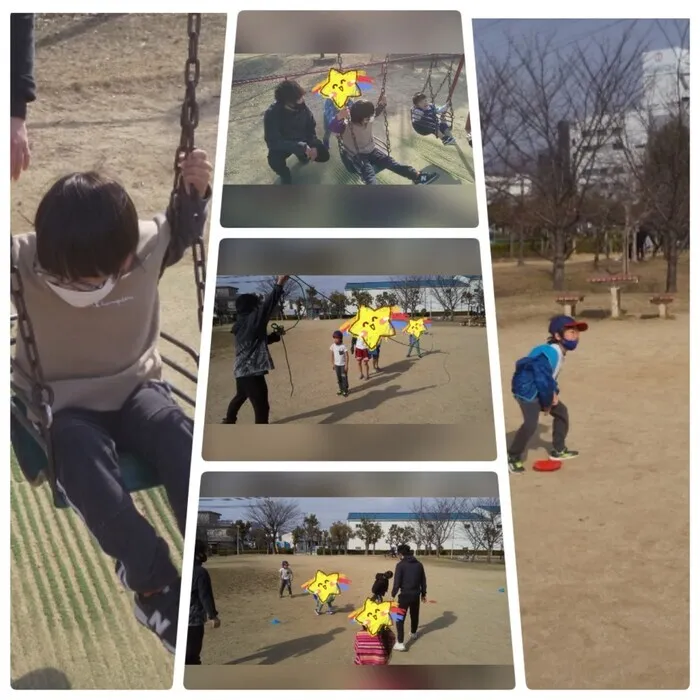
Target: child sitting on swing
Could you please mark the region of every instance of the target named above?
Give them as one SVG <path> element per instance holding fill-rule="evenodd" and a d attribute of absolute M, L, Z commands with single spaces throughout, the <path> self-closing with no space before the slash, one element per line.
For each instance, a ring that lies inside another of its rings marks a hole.
<path fill-rule="evenodd" d="M 376 109 L 371 101 L 360 99 L 353 103 L 351 107 L 340 110 L 329 126 L 331 131 L 340 134 L 343 149 L 351 163 L 366 185 L 377 185 L 376 175 L 377 171 L 386 169 L 417 184 L 429 184 L 440 176 L 436 173 L 423 173 L 410 166 L 398 163 L 387 153 L 382 152 L 375 143 L 373 132 L 373 122 L 376 117 L 382 114 L 386 107 L 386 96 L 382 93 L 378 100 Z"/>
<path fill-rule="evenodd" d="M 155 633 L 169 652 L 175 652 L 180 594 L 180 576 L 170 557 L 168 544 L 141 514 L 122 483 L 117 455 L 128 452 L 157 472 L 184 537 L 189 483 L 193 423 L 176 402 L 161 375 L 162 361 L 158 349 L 160 331 L 158 283 L 164 269 L 177 263 L 201 233 L 204 220 L 196 219 L 194 225 L 171 229 L 171 213 L 140 221 L 133 201 L 120 183 L 95 172 L 79 172 L 60 178 L 41 199 L 35 218 L 35 233 L 12 236 L 12 258 L 24 285 L 23 299 L 32 322 L 45 380 L 53 392 L 51 433 L 57 490 L 85 523 L 104 553 L 116 560 L 116 572 L 123 585 L 134 593 L 134 613 L 138 621 Z M 184 197 L 208 199 L 212 167 L 203 151 L 195 150 L 180 161 Z M 16 372 L 12 380 L 20 390 L 32 393 L 23 374 L 31 372 L 28 349 L 18 333 L 15 360 L 22 373 Z"/>
<path fill-rule="evenodd" d="M 424 93 L 420 92 L 413 95 L 413 107 L 411 111 L 411 120 L 414 131 L 422 136 L 439 136 L 444 145 L 454 145 L 457 143 L 451 132 L 450 128 L 445 120 L 444 115 L 450 105 L 447 104 L 439 108 L 434 104 L 429 102 L 427 97 Z"/>

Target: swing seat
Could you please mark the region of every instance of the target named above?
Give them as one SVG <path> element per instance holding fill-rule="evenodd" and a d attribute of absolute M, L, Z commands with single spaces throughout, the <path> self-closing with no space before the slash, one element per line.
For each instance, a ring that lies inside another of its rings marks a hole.
<path fill-rule="evenodd" d="M 361 171 L 355 159 L 349 156 L 345 150 L 342 150 L 340 155 L 341 161 L 349 174 L 358 176 L 361 175 Z M 375 175 L 380 173 L 385 169 L 384 166 L 379 166 L 372 164 Z"/>
<path fill-rule="evenodd" d="M 45 448 L 39 431 L 29 426 L 26 407 L 17 396 L 11 398 L 11 407 L 10 430 L 11 443 L 17 462 L 24 477 L 32 486 L 38 486 L 48 479 L 47 470 L 48 462 Z M 156 487 L 160 485 L 157 473 L 147 465 L 136 459 L 132 454 L 122 453 L 119 457 L 119 467 L 122 480 L 127 491 L 131 493 Z M 55 504 L 56 508 L 67 508 L 68 504 L 59 493 Z"/>

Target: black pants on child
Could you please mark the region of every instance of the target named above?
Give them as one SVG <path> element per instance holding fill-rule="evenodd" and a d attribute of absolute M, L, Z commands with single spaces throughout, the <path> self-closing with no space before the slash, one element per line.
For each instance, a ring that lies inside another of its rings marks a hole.
<path fill-rule="evenodd" d="M 404 629 L 406 618 L 410 615 L 410 633 L 414 635 L 417 631 L 419 622 L 420 606 L 421 601 L 419 594 L 405 593 L 400 593 L 398 597 L 398 607 L 406 611 L 406 614 L 403 620 L 397 620 L 397 639 L 399 643 L 403 643 L 405 634 Z"/>
<path fill-rule="evenodd" d="M 422 136 L 436 136 L 435 130 L 428 129 L 424 127 L 413 124 L 413 128 L 415 132 Z M 449 125 L 443 121 L 438 122 L 438 136 L 445 136 L 445 132 L 449 130 Z"/>
<path fill-rule="evenodd" d="M 188 631 L 186 651 L 186 656 L 185 665 L 201 665 L 201 653 L 203 645 L 204 633 L 205 629 L 204 625 L 193 625 L 188 627 Z"/>
<path fill-rule="evenodd" d="M 250 400 L 253 407 L 256 424 L 269 424 L 269 419 L 270 409 L 267 385 L 265 375 L 254 375 L 236 379 L 236 393 L 229 404 L 226 417 L 226 423 L 235 424 L 237 420 L 237 416 L 240 409 L 246 400 Z"/>
<path fill-rule="evenodd" d="M 291 580 L 285 579 L 281 579 L 279 594 L 281 598 L 284 594 L 284 590 L 288 590 L 290 596 L 292 596 Z"/>
<path fill-rule="evenodd" d="M 290 151 L 269 150 L 268 155 L 268 164 L 273 171 L 280 176 L 282 184 L 292 184 L 291 172 L 286 163 L 287 160 L 294 154 Z M 308 146 L 317 149 L 317 155 L 315 162 L 320 163 L 327 162 L 330 158 L 329 148 L 317 138 L 312 141 L 308 142 Z M 307 162 L 305 159 L 299 158 L 300 162 Z"/>
<path fill-rule="evenodd" d="M 168 545 L 136 508 L 121 479 L 118 462 L 118 453 L 128 452 L 157 472 L 166 492 L 180 530 L 184 536 L 191 457 L 193 424 L 174 400 L 167 386 L 159 382 L 149 382 L 133 393 L 118 411 L 102 412 L 80 409 L 64 409 L 56 412 L 51 430 L 58 490 L 82 519 L 105 553 L 116 560 L 119 577 L 127 588 L 140 593 L 156 592 L 179 579 L 178 572 L 170 558 Z"/>
<path fill-rule="evenodd" d="M 354 162 L 359 170 L 360 174 L 364 183 L 368 185 L 373 185 L 377 184 L 375 168 L 373 166 L 391 171 L 398 175 L 408 179 L 414 182 L 418 181 L 419 173 L 415 168 L 405 165 L 399 163 L 389 156 L 378 149 L 374 149 L 371 153 L 355 157 Z"/>
<path fill-rule="evenodd" d="M 517 459 L 522 459 L 528 444 L 537 431 L 541 410 L 540 403 L 536 400 L 529 402 L 517 400 L 523 415 L 523 423 L 516 433 L 508 450 L 508 455 Z M 555 451 L 563 451 L 566 446 L 566 439 L 569 428 L 569 417 L 567 408 L 561 401 L 550 409 L 550 414 L 553 419 L 553 431 L 552 444 Z"/>
<path fill-rule="evenodd" d="M 340 366 L 336 364 L 335 370 L 339 388 L 340 391 L 345 392 L 349 391 L 349 384 L 347 372 L 344 365 Z"/>

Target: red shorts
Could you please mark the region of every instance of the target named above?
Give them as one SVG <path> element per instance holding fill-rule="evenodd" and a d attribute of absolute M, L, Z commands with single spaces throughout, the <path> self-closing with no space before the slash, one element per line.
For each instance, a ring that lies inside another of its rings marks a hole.
<path fill-rule="evenodd" d="M 364 360 L 368 361 L 369 357 L 369 351 L 366 349 L 360 349 L 356 348 L 354 353 L 356 361 L 360 361 Z"/>

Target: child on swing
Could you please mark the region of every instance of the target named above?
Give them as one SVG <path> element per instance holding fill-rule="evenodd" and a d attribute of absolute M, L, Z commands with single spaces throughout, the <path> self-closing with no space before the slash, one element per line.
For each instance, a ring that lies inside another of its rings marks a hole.
<path fill-rule="evenodd" d="M 410 166 L 398 163 L 388 154 L 381 151 L 376 145 L 373 133 L 373 120 L 386 109 L 386 96 L 382 93 L 378 99 L 376 109 L 372 102 L 362 99 L 357 100 L 349 107 L 342 108 L 328 126 L 331 131 L 340 135 L 343 148 L 365 185 L 377 185 L 376 174 L 378 170 L 386 169 L 419 185 L 433 183 L 440 175 L 436 173 L 423 173 Z"/>
<path fill-rule="evenodd" d="M 413 104 L 411 112 L 411 118 L 412 126 L 415 132 L 422 136 L 439 136 L 444 145 L 454 145 L 457 143 L 451 132 L 450 128 L 444 118 L 444 115 L 448 108 L 449 104 L 439 107 L 429 101 L 427 97 L 423 92 L 415 93 L 412 100 Z"/>
<path fill-rule="evenodd" d="M 80 516 L 105 553 L 116 561 L 116 572 L 123 585 L 134 593 L 134 612 L 138 621 L 155 633 L 169 652 L 175 652 L 181 581 L 165 541 L 137 509 L 120 476 L 118 454 L 128 452 L 157 472 L 184 537 L 192 443 L 192 420 L 179 408 L 161 374 L 162 362 L 158 349 L 160 330 L 158 284 L 164 269 L 177 263 L 202 230 L 203 222 L 171 229 L 171 211 L 150 220 L 139 220 L 133 200 L 118 182 L 95 172 L 78 172 L 60 178 L 41 199 L 35 218 L 35 233 L 13 236 L 11 255 L 23 282 L 25 304 L 32 323 L 46 382 L 53 392 L 51 433 L 57 490 Z M 212 167 L 205 152 L 196 149 L 179 162 L 186 197 L 208 199 Z M 18 333 L 15 359 L 20 370 L 31 371 L 27 347 Z M 12 379 L 21 391 L 32 392 L 26 379 L 18 371 Z"/>

